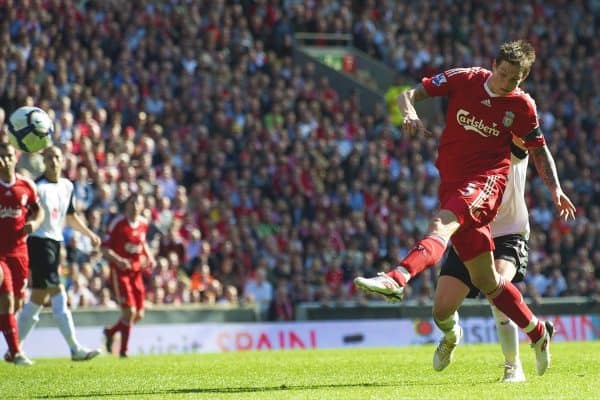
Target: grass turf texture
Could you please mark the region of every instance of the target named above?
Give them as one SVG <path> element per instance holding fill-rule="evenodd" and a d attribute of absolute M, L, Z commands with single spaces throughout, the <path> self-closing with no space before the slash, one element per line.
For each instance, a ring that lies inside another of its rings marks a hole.
<path fill-rule="evenodd" d="M 69 358 L 51 359 L 38 359 L 33 367 L 21 368 L 5 363 L 0 365 L 0 399 L 28 398 L 73 399 L 161 399 L 165 398 L 222 399 L 500 399 L 600 399 L 600 341 L 559 343 L 552 345 L 553 367 L 542 377 L 536 376 L 533 350 L 522 344 L 521 355 L 528 382 L 516 384 L 501 384 L 499 379 L 503 372 L 501 352 L 498 345 L 465 345 L 457 347 L 454 362 L 441 374 L 432 370 L 431 361 L 434 349 L 433 345 L 397 348 L 330 350 L 311 350 L 177 355 L 133 356 L 127 359 L 104 355 L 88 362 L 72 362 Z"/>

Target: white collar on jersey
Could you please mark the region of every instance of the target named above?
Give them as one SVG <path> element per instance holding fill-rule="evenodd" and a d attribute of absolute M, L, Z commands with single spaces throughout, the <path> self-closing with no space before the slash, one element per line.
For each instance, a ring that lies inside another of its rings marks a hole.
<path fill-rule="evenodd" d="M 484 89 L 490 97 L 500 97 L 500 95 L 493 93 L 489 87 L 488 83 L 491 78 L 491 74 L 486 80 L 484 83 Z"/>
<path fill-rule="evenodd" d="M 0 185 L 1 185 L 8 188 L 8 187 L 12 187 L 15 183 L 16 182 L 16 178 L 10 182 L 6 182 L 1 179 L 0 180 Z"/>
<path fill-rule="evenodd" d="M 139 217 L 135 217 L 137 218 L 133 221 L 126 217 L 128 223 L 131 227 L 135 228 L 139 225 L 140 221 Z"/>

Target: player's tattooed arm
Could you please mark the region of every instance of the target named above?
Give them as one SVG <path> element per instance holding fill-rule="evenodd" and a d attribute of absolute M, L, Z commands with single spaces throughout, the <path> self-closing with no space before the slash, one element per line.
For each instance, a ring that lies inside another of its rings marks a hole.
<path fill-rule="evenodd" d="M 554 160 L 547 146 L 543 146 L 529 149 L 530 153 L 537 171 L 543 181 L 550 190 L 553 191 L 560 188 L 560 184 L 556 167 Z"/>
<path fill-rule="evenodd" d="M 554 202 L 559 211 L 561 217 L 565 219 L 574 218 L 576 210 L 575 207 L 571 201 L 562 190 L 554 160 L 547 146 L 543 146 L 529 149 L 529 152 L 532 158 L 537 171 L 543 181 L 550 191 Z"/>

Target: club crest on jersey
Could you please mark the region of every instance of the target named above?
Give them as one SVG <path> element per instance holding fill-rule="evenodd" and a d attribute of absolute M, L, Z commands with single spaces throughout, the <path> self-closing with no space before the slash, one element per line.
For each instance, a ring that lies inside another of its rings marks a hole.
<path fill-rule="evenodd" d="M 465 197 L 469 197 L 474 194 L 477 187 L 475 183 L 468 183 L 464 189 L 460 190 L 460 193 Z"/>
<path fill-rule="evenodd" d="M 431 82 L 436 86 L 441 86 L 442 84 L 447 82 L 445 75 L 443 73 L 439 73 L 432 78 Z"/>
<path fill-rule="evenodd" d="M 510 111 L 506 111 L 502 121 L 504 126 L 506 127 L 510 127 L 513 123 L 515 116 L 515 114 L 514 113 Z"/>

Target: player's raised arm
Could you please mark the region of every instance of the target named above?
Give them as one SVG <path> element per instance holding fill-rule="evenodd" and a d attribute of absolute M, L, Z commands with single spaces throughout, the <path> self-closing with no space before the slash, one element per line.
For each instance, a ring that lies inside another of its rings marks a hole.
<path fill-rule="evenodd" d="M 571 201 L 562 190 L 554 160 L 546 144 L 539 147 L 530 148 L 529 151 L 537 171 L 540 176 L 551 193 L 555 204 L 559 211 L 560 216 L 566 220 L 575 217 L 575 207 Z"/>
<path fill-rule="evenodd" d="M 403 130 L 408 134 L 413 135 L 417 133 L 421 134 L 425 132 L 424 126 L 418 115 L 414 105 L 416 102 L 421 101 L 429 97 L 430 97 L 421 83 L 414 87 L 400 94 L 398 98 L 398 104 L 404 116 L 403 125 Z"/>

